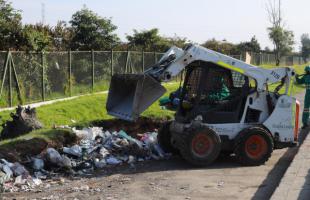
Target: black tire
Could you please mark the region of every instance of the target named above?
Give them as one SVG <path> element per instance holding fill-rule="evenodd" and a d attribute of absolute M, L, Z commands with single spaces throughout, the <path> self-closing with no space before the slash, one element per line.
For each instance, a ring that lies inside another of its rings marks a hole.
<path fill-rule="evenodd" d="M 177 146 L 183 158 L 190 163 L 196 166 L 206 166 L 210 164 L 219 156 L 221 149 L 221 141 L 219 136 L 211 129 L 207 127 L 201 125 L 191 128 L 184 133 L 180 134 L 174 134 L 173 137 L 176 138 Z"/>
<path fill-rule="evenodd" d="M 274 148 L 274 143 L 270 133 L 268 131 L 261 127 L 251 127 L 243 130 L 239 133 L 236 139 L 235 144 L 235 150 L 234 150 L 237 160 L 242 164 L 248 166 L 256 166 L 264 164 L 270 158 Z"/>
<path fill-rule="evenodd" d="M 177 154 L 179 153 L 178 149 L 173 146 L 172 141 L 173 143 L 170 130 L 170 126 L 172 122 L 170 120 L 169 122 L 165 122 L 158 131 L 157 139 L 159 144 L 164 151 L 164 152 L 168 153 Z"/>

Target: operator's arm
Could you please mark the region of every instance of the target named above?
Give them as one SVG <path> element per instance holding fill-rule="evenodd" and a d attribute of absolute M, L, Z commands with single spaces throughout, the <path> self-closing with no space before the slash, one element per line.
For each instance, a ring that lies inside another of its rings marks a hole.
<path fill-rule="evenodd" d="M 304 84 L 305 82 L 305 76 L 302 76 L 302 78 L 298 77 L 300 76 L 298 75 L 295 76 L 297 84 Z"/>

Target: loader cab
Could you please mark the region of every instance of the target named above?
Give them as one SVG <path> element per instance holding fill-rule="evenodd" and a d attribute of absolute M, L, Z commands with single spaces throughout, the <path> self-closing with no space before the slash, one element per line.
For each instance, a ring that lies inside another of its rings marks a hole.
<path fill-rule="evenodd" d="M 214 124 L 225 123 L 239 123 L 241 119 L 244 110 L 246 99 L 252 88 L 247 77 L 238 72 L 233 71 L 222 67 L 216 64 L 209 62 L 197 61 L 190 64 L 187 68 L 186 75 L 183 86 L 183 91 L 179 108 L 176 114 L 176 120 L 186 121 L 188 122 L 198 116 L 202 116 L 204 123 Z"/>

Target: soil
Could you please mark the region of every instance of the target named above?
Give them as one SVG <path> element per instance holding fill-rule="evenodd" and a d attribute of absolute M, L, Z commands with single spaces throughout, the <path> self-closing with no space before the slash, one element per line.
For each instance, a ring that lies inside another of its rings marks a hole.
<path fill-rule="evenodd" d="M 78 139 L 77 138 L 71 131 L 63 129 L 64 130 L 58 129 L 60 130 L 52 130 L 53 134 L 54 137 L 52 139 L 48 141 L 42 138 L 34 138 L 27 140 L 19 140 L 11 142 L 8 143 L 0 146 L 0 158 L 4 158 L 10 162 L 18 162 L 22 163 L 26 161 L 32 156 L 38 155 L 39 154 L 49 147 L 52 147 L 58 149 L 58 148 L 62 148 L 64 146 L 72 145 L 76 143 Z M 50 132 L 46 132 L 45 134 L 50 134 Z"/>

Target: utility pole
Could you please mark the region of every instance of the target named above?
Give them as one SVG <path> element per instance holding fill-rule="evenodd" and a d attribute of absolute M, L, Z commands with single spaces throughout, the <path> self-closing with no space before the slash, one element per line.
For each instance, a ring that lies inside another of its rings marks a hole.
<path fill-rule="evenodd" d="M 42 1 L 41 6 L 41 19 L 42 21 L 41 22 L 43 26 L 45 23 L 45 5 Z"/>
<path fill-rule="evenodd" d="M 279 0 L 279 27 L 281 27 L 281 19 L 282 21 L 281 16 L 281 0 Z"/>

